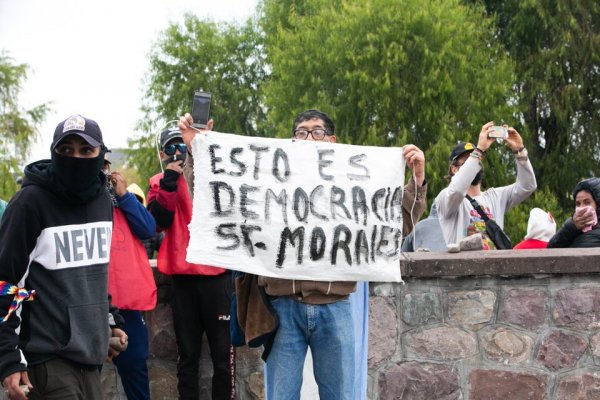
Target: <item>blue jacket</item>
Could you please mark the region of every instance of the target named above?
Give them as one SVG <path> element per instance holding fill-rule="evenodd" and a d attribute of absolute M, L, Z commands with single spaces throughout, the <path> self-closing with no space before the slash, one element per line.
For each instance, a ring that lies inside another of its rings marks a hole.
<path fill-rule="evenodd" d="M 137 236 L 141 240 L 151 238 L 155 236 L 156 230 L 156 222 L 154 218 L 138 199 L 132 193 L 128 192 L 117 198 L 117 205 L 124 213 L 128 222 L 128 224 L 133 234 Z"/>

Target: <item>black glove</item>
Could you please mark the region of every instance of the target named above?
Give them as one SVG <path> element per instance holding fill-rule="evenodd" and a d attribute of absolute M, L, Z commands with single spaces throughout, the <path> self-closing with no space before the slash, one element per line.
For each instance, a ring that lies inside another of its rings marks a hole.
<path fill-rule="evenodd" d="M 177 181 L 180 175 L 179 173 L 171 169 L 165 169 L 164 175 L 159 184 L 161 189 L 170 192 L 176 191 L 177 187 Z"/>

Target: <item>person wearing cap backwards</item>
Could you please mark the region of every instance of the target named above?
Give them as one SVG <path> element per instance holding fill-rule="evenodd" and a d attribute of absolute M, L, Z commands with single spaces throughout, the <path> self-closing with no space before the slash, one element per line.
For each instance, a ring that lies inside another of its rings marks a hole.
<path fill-rule="evenodd" d="M 203 332 L 207 336 L 213 367 L 212 390 L 212 399 L 235 399 L 235 354 L 231 345 L 229 329 L 229 311 L 233 285 L 230 272 L 225 269 L 189 263 L 185 259 L 190 236 L 188 228 L 192 214 L 192 176 L 193 160 L 188 149 L 191 144 L 191 138 L 184 143 L 184 139 L 178 128 L 163 131 L 160 136 L 160 157 L 165 167 L 164 172 L 150 178 L 150 188 L 147 198 L 148 208 L 156 220 L 158 229 L 166 232 L 157 255 L 157 268 L 162 273 L 173 277 L 173 295 L 172 302 L 173 320 L 178 350 L 177 374 L 179 395 L 180 399 L 196 399 L 200 398 L 199 387 L 199 365 Z M 212 130 L 212 119 L 207 122 L 207 130 Z"/>
<path fill-rule="evenodd" d="M 503 141 L 515 155 L 517 176 L 516 182 L 510 185 L 497 188 L 492 188 L 482 191 L 481 187 L 483 176 L 483 162 L 486 152 L 496 139 L 489 137 L 494 125 L 493 121 L 482 126 L 476 147 L 469 143 L 458 143 L 452 150 L 450 157 L 449 174 L 451 178 L 450 185 L 439 193 L 434 202 L 437 208 L 439 221 L 447 244 L 457 243 L 471 232 L 475 230 L 485 234 L 485 223 L 466 197 L 467 195 L 475 199 L 486 213 L 490 219 L 494 219 L 499 226 L 503 229 L 505 212 L 527 199 L 535 190 L 537 186 L 535 175 L 520 134 L 512 127 L 507 127 L 508 135 Z M 495 248 L 491 240 L 485 239 L 489 247 Z"/>
<path fill-rule="evenodd" d="M 9 202 L 0 231 L 0 294 L 0 370 L 0 378 L 8 398 L 22 400 L 28 398 L 25 392 L 30 391 L 31 398 L 56 399 L 102 399 L 102 392 L 98 368 L 107 357 L 109 335 L 107 277 L 112 231 L 112 206 L 105 184 L 106 177 L 101 171 L 106 150 L 98 123 L 77 114 L 59 123 L 55 131 L 51 149 L 51 159 L 34 162 L 26 167 L 22 187 Z"/>

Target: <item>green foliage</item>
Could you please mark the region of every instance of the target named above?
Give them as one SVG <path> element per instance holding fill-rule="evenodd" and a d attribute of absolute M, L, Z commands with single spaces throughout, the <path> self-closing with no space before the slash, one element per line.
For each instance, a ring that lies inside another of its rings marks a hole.
<path fill-rule="evenodd" d="M 516 110 L 510 103 L 513 67 L 502 48 L 493 43 L 492 27 L 482 8 L 465 6 L 458 1 L 408 0 L 400 2 L 387 0 L 353 1 L 308 0 L 293 1 L 265 0 L 261 23 L 267 33 L 265 43 L 272 74 L 264 89 L 271 122 L 278 136 L 289 137 L 291 121 L 297 113 L 308 108 L 318 108 L 330 114 L 337 125 L 336 134 L 341 142 L 382 146 L 414 143 L 425 151 L 428 160 L 427 175 L 431 193 L 435 194 L 447 185 L 442 176 L 447 175 L 449 150 L 457 140 L 475 140 L 483 124 L 490 120 L 515 124 L 513 116 Z M 496 185 L 509 181 L 511 170 L 500 160 L 504 153 L 492 151 L 486 162 L 494 172 L 488 183 Z"/>
<path fill-rule="evenodd" d="M 160 171 L 160 159 L 157 151 L 155 139 L 155 133 L 152 132 L 145 135 L 139 135 L 133 138 L 128 139 L 129 149 L 125 150 L 128 160 L 127 165 L 131 167 L 137 171 L 137 180 L 135 181 L 143 190 L 147 190 L 149 178 Z"/>
<path fill-rule="evenodd" d="M 258 22 L 251 20 L 241 26 L 202 21 L 189 14 L 182 25 L 172 25 L 161 34 L 150 55 L 150 71 L 146 84 L 144 129 L 147 133 L 130 141 L 136 149 L 130 159 L 144 180 L 159 169 L 153 136 L 164 122 L 190 111 L 192 92 L 200 87 L 213 93 L 212 113 L 216 130 L 253 135 L 289 137 L 291 122 L 298 112 L 315 107 L 333 116 L 339 142 L 393 147 L 413 142 L 426 152 L 427 164 L 426 174 L 429 185 L 429 204 L 446 184 L 449 151 L 458 140 L 476 142 L 481 126 L 489 120 L 514 126 L 523 136 L 538 179 L 538 190 L 530 199 L 507 214 L 504 226 L 516 244 L 525 234 L 529 209 L 538 207 L 551 211 L 560 225 L 572 212 L 571 189 L 580 179 L 598 174 L 600 167 L 600 3 L 593 0 L 449 0 L 441 2 L 433 0 L 262 0 Z M 485 156 L 486 187 L 507 185 L 515 180 L 514 156 L 503 146 L 495 143 Z"/>
<path fill-rule="evenodd" d="M 261 35 L 252 19 L 240 26 L 232 24 L 220 24 L 204 20 L 188 14 L 182 24 L 172 24 L 161 33 L 149 56 L 150 68 L 146 83 L 145 98 L 142 109 L 146 113 L 141 125 L 146 133 L 129 141 L 131 149 L 129 156 L 130 163 L 138 169 L 141 179 L 146 180 L 160 169 L 154 138 L 164 127 L 165 121 L 175 120 L 185 113 L 191 111 L 193 92 L 201 88 L 212 93 L 211 114 L 215 130 L 250 135 L 263 135 L 265 115 L 262 99 L 262 84 L 266 76 L 263 66 L 264 55 L 261 46 Z"/>
<path fill-rule="evenodd" d="M 515 62 L 516 67 L 515 96 L 521 110 L 520 118 L 524 121 L 527 143 L 540 187 L 549 188 L 564 209 L 571 207 L 570 191 L 579 180 L 600 174 L 600 24 L 600 3 L 596 0 L 504 0 L 484 0 L 487 11 L 495 20 L 497 36 Z"/>
<path fill-rule="evenodd" d="M 26 110 L 19 106 L 19 94 L 27 77 L 28 66 L 24 64 L 18 64 L 10 57 L 1 51 L 0 56 L 0 198 L 9 199 L 18 189 L 15 179 L 15 175 L 21 175 L 20 168 L 28 157 L 33 141 L 37 137 L 39 124 L 43 121 L 49 109 L 48 103 Z"/>

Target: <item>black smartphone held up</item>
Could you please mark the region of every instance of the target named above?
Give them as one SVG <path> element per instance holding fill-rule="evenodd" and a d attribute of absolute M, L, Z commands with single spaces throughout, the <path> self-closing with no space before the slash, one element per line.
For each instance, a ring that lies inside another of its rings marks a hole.
<path fill-rule="evenodd" d="M 212 97 L 211 93 L 199 90 L 194 93 L 192 109 L 193 126 L 197 128 L 206 128 L 209 117 L 211 98 Z"/>

